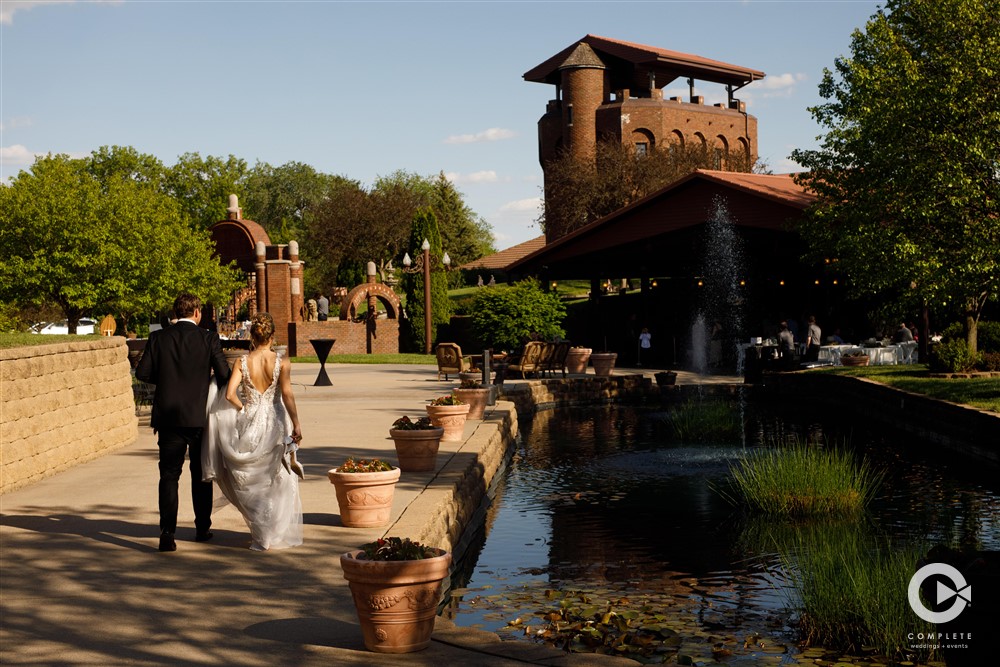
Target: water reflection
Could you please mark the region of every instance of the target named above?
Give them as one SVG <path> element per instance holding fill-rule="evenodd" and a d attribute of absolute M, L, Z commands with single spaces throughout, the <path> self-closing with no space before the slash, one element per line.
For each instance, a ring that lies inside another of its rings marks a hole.
<path fill-rule="evenodd" d="M 650 598 L 684 628 L 691 641 L 708 642 L 706 633 L 730 632 L 736 645 L 743 633 L 754 633 L 791 644 L 795 637 L 788 624 L 789 582 L 782 566 L 783 550 L 803 533 L 794 526 L 775 531 L 767 522 L 748 521 L 720 495 L 732 463 L 745 452 L 744 446 L 723 443 L 690 445 L 672 440 L 662 412 L 618 406 L 540 412 L 522 427 L 523 441 L 506 474 L 488 518 L 488 535 L 468 582 L 455 582 L 459 592 L 451 607 L 456 623 L 503 632 L 509 622 L 537 602 L 545 591 L 597 590 Z M 866 531 L 897 544 L 919 542 L 975 545 L 978 549 L 1000 549 L 1000 493 L 995 479 L 980 479 L 957 459 L 919 452 L 895 434 L 865 433 L 857 425 L 829 426 L 802 415 L 791 415 L 751 408 L 746 429 L 747 447 L 763 446 L 792 437 L 830 443 L 846 443 L 888 473 L 872 506 Z"/>

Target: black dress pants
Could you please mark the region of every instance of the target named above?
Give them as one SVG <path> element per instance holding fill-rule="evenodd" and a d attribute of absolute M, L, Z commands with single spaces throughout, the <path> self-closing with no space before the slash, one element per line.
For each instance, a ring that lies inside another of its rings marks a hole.
<path fill-rule="evenodd" d="M 192 496 L 197 533 L 204 533 L 210 529 L 213 500 L 212 482 L 202 482 L 201 440 L 203 428 L 182 428 L 160 429 L 158 442 L 159 452 L 159 503 L 161 532 L 176 533 L 178 506 L 178 488 L 186 451 L 189 452 Z"/>

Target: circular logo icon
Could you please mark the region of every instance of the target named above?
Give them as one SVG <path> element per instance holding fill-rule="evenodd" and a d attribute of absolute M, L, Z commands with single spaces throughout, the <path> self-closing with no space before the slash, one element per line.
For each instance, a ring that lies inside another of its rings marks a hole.
<path fill-rule="evenodd" d="M 957 618 L 971 601 L 971 589 L 961 572 L 952 566 L 942 563 L 931 563 L 919 569 L 910 580 L 908 588 L 908 601 L 914 612 L 922 619 L 930 623 L 940 624 L 948 622 Z M 954 597 L 955 599 L 951 606 L 941 611 L 936 612 L 926 608 L 922 602 L 919 595 L 921 586 L 926 579 L 935 575 L 939 575 L 951 580 L 952 588 L 941 581 L 937 581 L 936 592 L 936 604 L 939 605 Z"/>

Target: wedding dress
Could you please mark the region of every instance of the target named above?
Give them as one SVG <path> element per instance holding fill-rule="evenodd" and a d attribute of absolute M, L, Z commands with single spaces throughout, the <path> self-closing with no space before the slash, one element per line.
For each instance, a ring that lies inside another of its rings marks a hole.
<path fill-rule="evenodd" d="M 244 408 L 237 412 L 213 382 L 210 389 L 208 426 L 203 444 L 203 479 L 216 481 L 226 499 L 241 512 L 250 530 L 252 539 L 251 549 L 262 550 L 293 547 L 302 544 L 303 522 L 298 479 L 289 469 L 287 457 L 297 446 L 293 443 L 286 444 L 291 427 L 278 387 L 281 357 L 277 354 L 270 384 L 263 393 L 259 392 L 250 379 L 246 355 L 241 358 L 242 379 L 239 392 Z"/>

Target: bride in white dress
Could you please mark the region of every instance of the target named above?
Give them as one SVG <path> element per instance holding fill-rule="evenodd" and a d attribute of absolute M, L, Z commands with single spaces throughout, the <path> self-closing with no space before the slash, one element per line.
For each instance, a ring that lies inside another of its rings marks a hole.
<path fill-rule="evenodd" d="M 298 482 L 303 473 L 294 453 L 302 437 L 295 401 L 290 382 L 290 361 L 272 351 L 274 324 L 269 313 L 259 313 L 253 318 L 251 326 L 252 351 L 236 363 L 224 396 L 209 400 L 211 406 L 204 469 L 206 479 L 214 479 L 227 499 L 241 512 L 251 532 L 251 549 L 260 551 L 298 546 L 302 543 L 303 521 Z"/>

